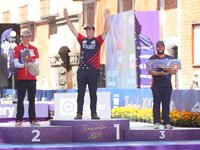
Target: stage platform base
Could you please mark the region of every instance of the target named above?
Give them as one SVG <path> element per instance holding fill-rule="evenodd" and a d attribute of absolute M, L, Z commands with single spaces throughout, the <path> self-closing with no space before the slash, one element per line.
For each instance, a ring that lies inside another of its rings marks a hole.
<path fill-rule="evenodd" d="M 62 126 L 72 126 L 72 133 L 73 131 L 72 137 L 72 141 L 75 142 L 103 142 L 120 141 L 124 141 L 124 137 L 125 137 L 124 133 L 125 129 L 129 129 L 129 119 L 103 119 L 97 120 L 99 119 L 95 119 L 83 120 L 85 119 L 77 120 L 56 120 L 52 119 L 54 120 L 50 120 L 50 125 L 57 126 L 57 125 Z"/>
<path fill-rule="evenodd" d="M 51 126 L 47 125 L 37 126 L 33 126 L 27 125 L 19 127 L 15 127 L 14 125 L 12 126 L 0 127 L 0 143 L 65 143 L 72 142 L 72 127 L 70 126 Z"/>
<path fill-rule="evenodd" d="M 145 141 L 128 141 L 108 142 L 84 142 L 64 143 L 59 143 L 51 144 L 53 143 L 45 144 L 1 144 L 0 146 L 0 150 L 106 150 L 155 150 L 199 150 L 200 148 L 200 142 L 199 140 L 197 141 L 153 141 L 149 142 Z"/>
<path fill-rule="evenodd" d="M 0 147 L 11 143 L 15 146 L 26 146 L 30 148 L 28 144 L 32 146 L 42 145 L 44 149 L 51 145 L 52 147 L 49 149 L 54 149 L 53 146 L 54 144 L 58 149 L 62 149 L 62 147 L 74 149 L 82 147 L 84 148 L 93 149 L 100 150 L 102 147 L 107 148 L 113 147 L 114 149 L 121 148 L 125 150 L 129 147 L 139 148 L 143 148 L 160 147 L 161 145 L 164 147 L 171 147 L 182 148 L 193 146 L 197 149 L 200 145 L 200 128 L 186 128 L 174 127 L 174 129 L 168 130 L 164 129 L 164 126 L 161 126 L 159 130 L 153 130 L 154 124 L 130 122 L 128 119 L 110 119 L 108 120 L 51 120 L 44 124 L 41 121 L 41 126 L 32 126 L 28 123 L 24 123 L 22 127 L 15 127 L 14 122 L 10 125 L 0 123 Z M 141 142 L 143 145 L 136 145 Z M 97 145 L 103 145 L 101 147 Z M 45 145 L 48 143 L 50 145 Z M 193 150 L 192 148 L 189 150 Z"/>
<path fill-rule="evenodd" d="M 153 124 L 133 122 L 131 125 L 130 129 L 126 130 L 125 131 L 125 141 L 162 141 L 187 140 L 200 140 L 200 128 L 182 127 L 173 127 L 173 129 L 164 129 L 164 126 L 162 125 L 161 124 L 160 129 L 154 129 L 153 130 L 154 126 Z"/>

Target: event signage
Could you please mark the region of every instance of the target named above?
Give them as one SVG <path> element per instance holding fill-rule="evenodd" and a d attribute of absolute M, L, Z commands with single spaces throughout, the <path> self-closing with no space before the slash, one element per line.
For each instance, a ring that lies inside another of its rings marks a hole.
<path fill-rule="evenodd" d="M 181 61 L 178 59 L 158 59 L 156 60 L 148 60 L 146 64 L 146 68 L 148 71 L 151 70 L 156 70 L 160 68 L 171 68 L 173 70 L 181 70 Z"/>
<path fill-rule="evenodd" d="M 74 119 L 75 115 L 76 117 L 77 109 L 77 93 L 55 93 L 54 96 L 55 119 Z M 111 114 L 111 107 L 110 96 L 110 92 L 97 92 L 97 113 L 101 119 L 103 118 L 110 119 L 111 117 L 110 112 Z M 90 102 L 90 97 L 89 92 L 86 92 L 84 100 L 83 113 L 83 118 L 86 119 L 91 119 Z"/>
<path fill-rule="evenodd" d="M 2 104 L 0 107 L 0 118 L 16 118 L 17 104 Z M 36 103 L 35 106 L 37 111 L 36 112 L 36 116 L 39 118 L 47 118 L 49 116 L 48 112 L 49 112 L 48 108 L 48 104 L 46 103 Z M 28 103 L 26 104 L 24 104 L 24 118 L 29 118 L 28 115 Z"/>
<path fill-rule="evenodd" d="M 139 109 L 152 109 L 153 104 L 153 100 L 152 91 L 149 89 L 130 89 L 120 88 L 116 89 L 104 88 L 99 88 L 97 93 L 108 92 L 110 93 L 110 99 L 105 98 L 103 95 L 101 99 L 98 95 L 98 102 L 97 100 L 98 105 L 97 107 L 102 109 L 105 107 L 110 107 L 111 110 L 114 107 L 131 107 Z M 185 110 L 189 112 L 199 112 L 200 114 L 200 102 L 199 100 L 200 94 L 199 90 L 187 89 L 186 91 L 185 89 L 181 90 L 177 90 L 173 89 L 171 97 L 170 110 L 178 110 L 180 111 Z M 41 103 L 47 103 L 45 108 L 49 106 L 49 108 L 53 113 L 54 111 L 54 104 L 52 104 L 56 101 L 54 95 L 55 93 L 59 94 L 60 93 L 76 93 L 78 89 L 59 89 L 57 90 L 37 90 L 36 93 L 36 103 L 40 102 Z M 3 89 L 2 91 L 3 95 L 7 94 L 11 96 L 12 95 L 15 99 L 16 95 L 15 92 L 18 92 L 14 89 Z M 90 113 L 90 110 L 88 109 L 88 105 L 87 105 L 83 107 L 85 107 L 87 111 L 84 113 Z M 89 96 L 87 99 L 85 96 L 85 103 L 90 101 Z M 69 95 L 63 95 L 61 98 L 65 99 L 70 97 L 66 97 Z M 74 98 L 74 102 L 76 105 L 76 97 L 71 97 L 73 98 Z M 106 103 L 101 103 L 102 99 L 106 101 Z M 72 114 L 74 118 L 75 116 L 76 111 Z M 2 114 L 5 110 L 5 108 L 2 108 Z M 27 101 L 26 95 L 25 97 L 25 101 Z M 6 106 L 6 104 L 4 104 L 0 106 Z M 65 118 L 65 114 L 64 113 L 63 118 Z M 107 103 L 111 103 L 109 104 L 107 106 Z M 58 111 L 54 112 L 56 113 L 60 111 Z M 38 113 L 39 109 L 38 111 L 35 113 Z M 106 117 L 108 116 L 104 116 L 102 117 Z M 59 110 L 60 106 L 58 109 Z"/>
<path fill-rule="evenodd" d="M 14 67 L 13 56 L 13 51 L 15 46 L 17 46 L 20 42 L 20 24 L 16 24 L 6 23 L 4 24 L 0 24 L 0 44 L 1 46 L 0 53 L 5 54 L 7 54 L 7 62 L 8 74 L 8 78 L 9 78 L 16 72 L 16 68 Z"/>
<path fill-rule="evenodd" d="M 136 47 L 136 56 L 137 76 L 137 88 L 144 89 L 150 89 L 152 84 L 152 76 L 148 74 L 148 72 L 146 69 L 146 62 L 153 54 L 154 56 L 156 52 L 155 47 L 157 40 L 160 39 L 159 20 L 159 11 L 135 11 L 135 33 L 136 39 L 135 37 Z"/>
<path fill-rule="evenodd" d="M 106 88 L 136 88 L 137 86 L 136 62 L 135 40 L 135 19 L 134 12 L 135 11 L 132 10 L 113 15 L 111 17 L 110 29 L 107 35 L 105 40 L 106 58 Z"/>
<path fill-rule="evenodd" d="M 1 138 L 0 143 L 42 143 L 65 143 L 72 142 L 72 127 L 67 126 L 63 127 L 65 126 L 36 126 L 24 125 L 20 127 L 8 127 L 10 126 L 4 127 L 0 127 L 1 134 Z"/>
<path fill-rule="evenodd" d="M 73 136 L 73 142 L 104 142 L 119 141 L 123 141 L 125 136 L 124 134 L 124 130 L 127 129 L 129 129 L 129 119 L 125 118 L 117 118 L 113 119 L 99 119 L 101 120 L 96 119 L 84 120 L 86 119 L 78 120 L 56 120 L 54 119 L 50 121 L 50 125 L 55 126 L 73 126 L 72 130 Z"/>

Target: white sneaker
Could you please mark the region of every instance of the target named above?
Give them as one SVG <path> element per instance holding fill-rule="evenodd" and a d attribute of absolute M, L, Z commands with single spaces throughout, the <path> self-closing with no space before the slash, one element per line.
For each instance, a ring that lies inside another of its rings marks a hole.
<path fill-rule="evenodd" d="M 166 124 L 164 127 L 164 129 L 173 129 L 173 128 L 170 124 Z"/>
<path fill-rule="evenodd" d="M 155 123 L 154 125 L 154 129 L 159 129 L 160 125 L 159 123 Z"/>

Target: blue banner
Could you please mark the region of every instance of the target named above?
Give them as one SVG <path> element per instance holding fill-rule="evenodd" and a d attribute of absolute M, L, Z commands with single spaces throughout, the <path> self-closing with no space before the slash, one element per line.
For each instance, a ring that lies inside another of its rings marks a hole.
<path fill-rule="evenodd" d="M 104 88 L 100 88 L 99 87 L 98 92 L 110 92 L 111 108 L 116 107 L 131 107 L 139 109 L 152 109 L 153 104 L 153 100 L 152 91 L 149 89 L 116 89 Z M 200 112 L 200 99 L 199 101 L 200 94 L 199 90 L 173 90 L 172 92 L 170 106 L 170 110 L 178 110 L 180 111 L 185 110 L 189 112 Z M 36 101 L 49 101 L 53 102 L 54 100 L 54 93 L 75 93 L 78 91 L 74 89 L 70 89 L 72 90 L 37 90 L 36 93 Z M 16 98 L 17 96 L 17 91 L 12 89 L 2 89 L 3 95 L 4 95 L 8 96 L 12 98 Z M 26 94 L 25 100 L 28 100 Z"/>

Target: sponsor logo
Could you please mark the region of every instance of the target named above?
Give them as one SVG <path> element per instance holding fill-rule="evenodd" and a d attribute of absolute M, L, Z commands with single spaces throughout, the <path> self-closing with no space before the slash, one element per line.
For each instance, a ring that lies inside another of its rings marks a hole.
<path fill-rule="evenodd" d="M 171 100 L 170 105 L 170 111 L 172 111 L 176 110 L 175 103 L 175 101 Z"/>
<path fill-rule="evenodd" d="M 153 55 L 140 55 L 139 58 L 144 59 L 148 59 Z"/>
<path fill-rule="evenodd" d="M 102 113 L 106 110 L 106 106 L 103 104 L 97 103 L 97 114 L 100 115 L 101 113 L 102 111 Z M 90 105 L 84 105 L 83 108 L 83 114 L 89 116 L 90 116 L 91 112 L 90 107 Z"/>
<path fill-rule="evenodd" d="M 119 104 L 119 94 L 114 94 L 113 103 L 114 105 L 118 106 Z"/>
<path fill-rule="evenodd" d="M 118 71 L 106 71 L 106 75 L 109 76 L 116 77 L 114 76 L 118 77 L 119 76 Z"/>
<path fill-rule="evenodd" d="M 129 96 L 126 96 L 124 97 L 125 101 L 125 106 L 128 107 L 140 109 L 151 109 L 152 107 L 152 99 L 148 97 L 142 97 L 141 101 L 140 99 L 139 101 L 139 97 L 137 97 L 136 102 L 137 103 L 130 103 L 129 98 Z M 131 102 L 133 101 L 132 99 Z"/>
<path fill-rule="evenodd" d="M 109 81 L 107 82 L 107 86 L 112 86 L 116 87 L 117 85 L 116 81 L 111 81 L 113 82 Z"/>
<path fill-rule="evenodd" d="M 195 102 L 197 103 L 193 106 L 195 107 L 192 107 L 191 112 L 200 112 L 200 103 L 199 102 Z"/>
<path fill-rule="evenodd" d="M 139 87 L 144 88 L 151 88 L 151 85 L 142 85 Z"/>
<path fill-rule="evenodd" d="M 150 75 L 142 74 L 141 73 L 140 78 L 142 78 L 147 79 L 145 78 L 149 79 L 152 79 L 152 76 Z"/>
<path fill-rule="evenodd" d="M 70 116 L 74 115 L 73 116 L 75 115 L 77 110 L 75 109 L 77 109 L 77 105 L 76 98 L 71 98 L 71 99 L 69 98 L 67 99 L 60 99 L 60 116 Z"/>

